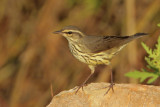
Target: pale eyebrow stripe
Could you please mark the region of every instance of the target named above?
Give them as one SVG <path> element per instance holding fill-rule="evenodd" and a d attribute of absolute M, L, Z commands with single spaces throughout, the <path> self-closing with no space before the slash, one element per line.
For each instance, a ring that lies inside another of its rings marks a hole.
<path fill-rule="evenodd" d="M 69 32 L 70 31 L 74 33 L 78 33 L 83 36 L 85 35 L 80 31 L 76 30 L 66 30 L 62 31 L 62 32 L 66 33 L 64 32 Z"/>

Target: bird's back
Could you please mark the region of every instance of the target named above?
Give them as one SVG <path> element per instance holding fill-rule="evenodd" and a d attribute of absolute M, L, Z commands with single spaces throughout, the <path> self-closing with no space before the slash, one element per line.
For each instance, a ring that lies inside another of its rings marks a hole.
<path fill-rule="evenodd" d="M 113 56 L 114 56 L 129 42 L 141 36 L 141 35 L 145 35 L 143 33 L 139 33 L 132 36 L 86 36 L 81 39 L 77 45 L 70 43 L 70 49 L 73 55 L 82 62 L 86 63 L 90 65 L 96 65 L 103 64 L 108 65 Z"/>
<path fill-rule="evenodd" d="M 145 35 L 148 35 L 145 33 L 137 33 L 137 34 L 130 36 L 87 36 L 83 37 L 80 41 L 80 44 L 83 44 L 84 47 L 82 48 L 85 48 L 84 51 L 92 53 L 95 53 L 108 50 L 113 48 L 120 47 L 124 45 L 133 40 Z"/>

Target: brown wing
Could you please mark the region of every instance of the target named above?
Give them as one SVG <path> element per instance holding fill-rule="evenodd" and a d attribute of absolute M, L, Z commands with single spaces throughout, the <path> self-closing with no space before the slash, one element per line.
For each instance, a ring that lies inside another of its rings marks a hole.
<path fill-rule="evenodd" d="M 88 51 L 92 53 L 94 53 L 108 50 L 115 47 L 118 47 L 127 43 L 137 38 L 148 34 L 145 33 L 138 33 L 132 36 L 87 36 L 83 38 L 83 42 L 85 46 L 87 52 Z"/>

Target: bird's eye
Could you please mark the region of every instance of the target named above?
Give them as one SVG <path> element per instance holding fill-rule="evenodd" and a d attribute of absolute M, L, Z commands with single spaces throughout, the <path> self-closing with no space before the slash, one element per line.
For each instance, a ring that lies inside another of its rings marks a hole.
<path fill-rule="evenodd" d="M 66 33 L 71 34 L 73 33 L 70 31 Z"/>

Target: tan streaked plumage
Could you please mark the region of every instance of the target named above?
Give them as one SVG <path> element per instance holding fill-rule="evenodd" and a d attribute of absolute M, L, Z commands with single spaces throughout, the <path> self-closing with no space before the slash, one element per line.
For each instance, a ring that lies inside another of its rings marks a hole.
<path fill-rule="evenodd" d="M 129 42 L 133 40 L 142 36 L 147 35 L 146 33 L 138 33 L 131 36 L 91 36 L 87 35 L 84 33 L 78 28 L 74 26 L 67 26 L 62 29 L 53 33 L 58 34 L 60 34 L 65 37 L 68 41 L 70 50 L 74 57 L 78 59 L 80 61 L 87 64 L 91 70 L 91 73 L 86 79 L 79 87 L 76 92 L 77 93 L 80 88 L 83 87 L 83 86 L 94 72 L 96 66 L 102 64 L 109 65 L 111 59 Z M 109 88 L 106 93 L 112 88 L 113 90 L 113 85 L 112 74 L 111 76 L 111 84 Z"/>

